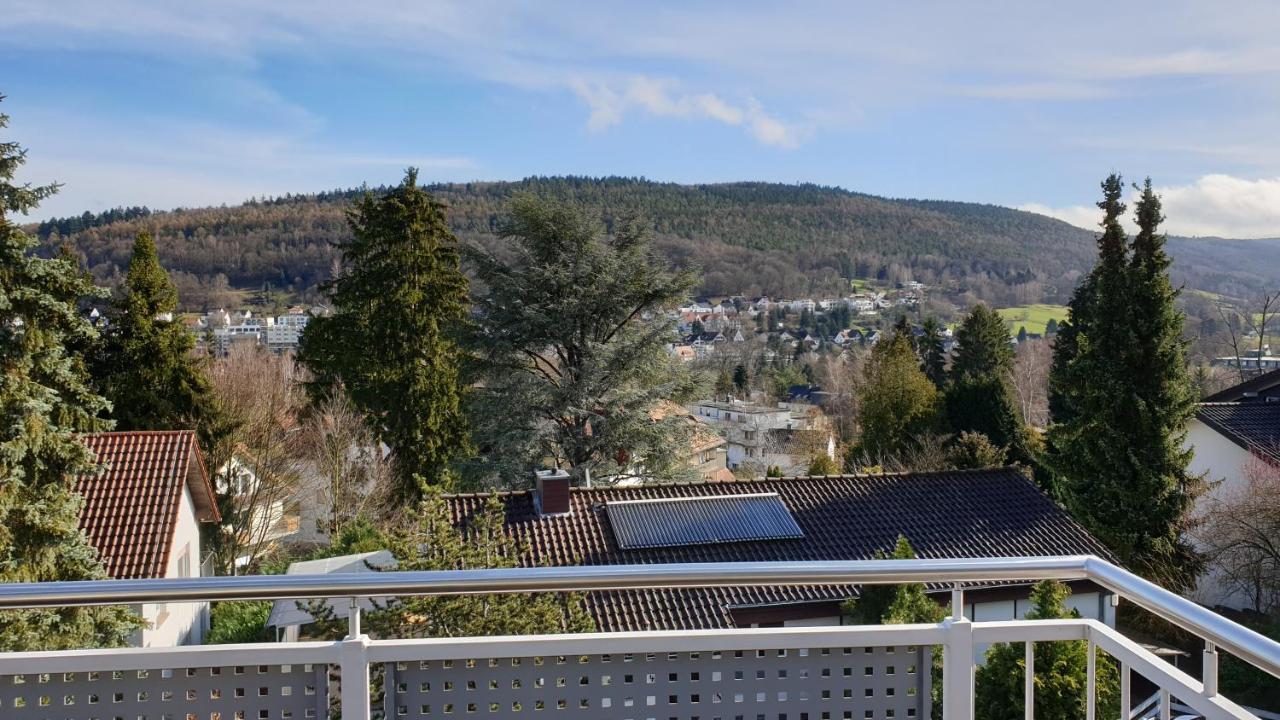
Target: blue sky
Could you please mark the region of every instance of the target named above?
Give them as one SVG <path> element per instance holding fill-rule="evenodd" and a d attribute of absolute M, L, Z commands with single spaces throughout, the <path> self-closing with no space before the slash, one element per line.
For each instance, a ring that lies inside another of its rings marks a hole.
<path fill-rule="evenodd" d="M 753 180 L 824 183 L 882 195 L 990 202 L 1040 211 L 1089 227 L 1099 179 L 1114 168 L 1135 180 L 1150 174 L 1164 195 L 1171 232 L 1246 237 L 1280 235 L 1280 4 L 1175 1 L 1162 3 L 916 2 L 907 3 L 603 2 L 498 3 L 481 0 L 360 3 L 292 0 L 200 2 L 0 0 L 0 85 L 13 136 L 31 150 L 24 180 L 65 182 L 64 190 L 39 210 L 42 217 L 137 203 L 162 208 L 238 202 L 250 196 L 394 182 L 412 164 L 430 181 L 514 179 L 535 174 L 639 175 L 678 183 Z"/>

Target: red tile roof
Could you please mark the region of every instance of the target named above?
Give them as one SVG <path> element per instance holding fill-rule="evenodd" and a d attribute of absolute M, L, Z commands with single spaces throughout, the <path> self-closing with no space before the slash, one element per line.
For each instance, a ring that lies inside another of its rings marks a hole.
<path fill-rule="evenodd" d="M 98 552 L 109 577 L 116 579 L 154 578 L 163 577 L 167 568 L 184 488 L 189 488 L 198 520 L 216 522 L 219 518 L 214 493 L 203 465 L 194 431 L 181 430 L 96 433 L 81 437 L 104 467 L 98 474 L 79 477 L 76 490 L 85 498 L 79 525 Z"/>
<path fill-rule="evenodd" d="M 499 494 L 506 507 L 508 532 L 527 541 L 531 555 L 525 563 L 555 566 L 707 562 L 871 560 L 877 551 L 891 551 L 899 534 L 906 536 L 921 558 L 1066 555 L 1089 554 L 1112 558 L 1105 548 L 1015 468 L 891 475 L 778 478 L 571 490 L 571 514 L 545 517 L 537 515 L 531 491 Z M 777 493 L 804 533 L 802 538 L 751 541 L 622 550 L 616 540 L 603 504 L 612 501 L 731 495 L 749 493 Z M 840 600 L 858 595 L 856 586 L 755 586 L 701 589 L 620 591 L 591 593 L 586 601 L 600 631 L 732 628 L 731 608 Z M 487 495 L 446 495 L 456 524 L 462 525 L 485 504 Z"/>

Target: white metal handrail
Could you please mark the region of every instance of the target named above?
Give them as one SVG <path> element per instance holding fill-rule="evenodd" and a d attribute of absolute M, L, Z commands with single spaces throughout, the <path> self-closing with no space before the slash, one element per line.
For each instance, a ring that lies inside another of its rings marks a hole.
<path fill-rule="evenodd" d="M 636 565 L 316 575 L 250 576 L 145 580 L 114 580 L 0 585 L 0 609 L 187 601 L 401 596 L 718 587 L 744 585 L 812 585 L 993 582 L 1025 582 L 1043 580 L 1092 580 L 1103 587 L 1273 675 L 1280 678 L 1280 644 L 1112 564 L 1093 556 L 801 562 L 709 563 Z"/>
<path fill-rule="evenodd" d="M 1173 697 L 1210 719 L 1256 717 L 1217 693 L 1217 649 L 1225 650 L 1274 675 L 1280 676 L 1280 645 L 1122 569 L 1092 556 L 1054 557 L 610 566 L 328 575 L 251 576 L 165 580 L 102 581 L 0 585 L 0 609 L 215 600 L 341 598 L 710 587 L 741 585 L 852 585 L 914 582 L 953 584 L 952 617 L 937 625 L 768 629 L 659 633 L 601 633 L 585 635 L 419 640 L 372 640 L 361 632 L 359 611 L 351 613 L 349 636 L 341 642 L 130 650 L 0 654 L 0 675 L 61 674 L 63 683 L 76 681 L 69 674 L 161 668 L 208 668 L 258 663 L 258 672 L 296 691 L 316 689 L 315 670 L 289 674 L 290 665 L 341 667 L 341 700 L 344 718 L 369 718 L 369 669 L 371 664 L 454 657 L 514 657 L 522 654 L 611 652 L 672 653 L 697 647 L 720 650 L 819 647 L 836 644 L 942 646 L 944 715 L 948 720 L 973 718 L 973 664 L 977 645 L 998 642 L 1026 642 L 1030 670 L 1033 642 L 1084 641 L 1089 642 L 1088 720 L 1095 720 L 1094 652 L 1103 650 L 1120 662 L 1122 706 L 1128 709 L 1130 669 L 1158 683 L 1162 713 L 1166 717 Z M 1092 620 L 973 622 L 962 615 L 964 582 L 1029 582 L 1043 579 L 1089 580 L 1206 639 L 1204 681 L 1195 680 L 1103 624 Z M 1034 689 L 1029 672 L 1026 693 L 1027 718 L 1034 717 Z M 139 697 L 148 696 L 147 678 L 127 680 Z M 191 682 L 216 682 L 198 673 Z M 57 698 L 46 693 L 39 701 L 55 703 Z M 322 702 L 322 687 L 313 694 Z"/>

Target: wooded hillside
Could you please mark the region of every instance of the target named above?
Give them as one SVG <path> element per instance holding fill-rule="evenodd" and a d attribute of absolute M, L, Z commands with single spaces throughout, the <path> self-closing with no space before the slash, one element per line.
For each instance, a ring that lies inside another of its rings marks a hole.
<path fill-rule="evenodd" d="M 891 282 L 912 279 L 944 287 L 949 294 L 1007 305 L 1062 301 L 1094 257 L 1093 234 L 1047 217 L 991 205 L 952 202 L 888 199 L 822 186 L 761 183 L 681 185 L 630 178 L 555 177 L 506 182 L 437 185 L 429 188 L 450 207 L 450 222 L 461 238 L 495 248 L 506 202 L 515 192 L 530 192 L 572 200 L 597 213 L 606 229 L 622 217 L 640 214 L 651 226 L 658 245 L 676 264 L 700 266 L 704 294 L 764 294 L 783 296 L 836 292 L 849 286 L 842 278 L 874 278 Z M 117 283 L 137 231 L 148 228 L 156 235 L 162 260 L 171 271 L 189 308 L 227 303 L 230 289 L 274 288 L 308 296 L 335 272 L 338 254 L 332 243 L 349 237 L 344 212 L 359 189 L 249 201 L 239 206 L 155 212 L 136 207 L 49 221 L 35 227 L 48 249 L 69 241 L 101 282 Z M 1255 288 L 1280 286 L 1280 270 L 1273 261 L 1280 242 L 1173 239 L 1174 281 L 1221 295 L 1238 296 Z"/>

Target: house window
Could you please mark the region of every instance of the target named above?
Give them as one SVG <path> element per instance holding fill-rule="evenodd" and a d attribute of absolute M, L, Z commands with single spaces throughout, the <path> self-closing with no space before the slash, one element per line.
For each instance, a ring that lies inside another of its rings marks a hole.
<path fill-rule="evenodd" d="M 190 545 L 186 545 L 183 549 L 178 559 L 176 576 L 182 578 L 191 577 Z"/>

